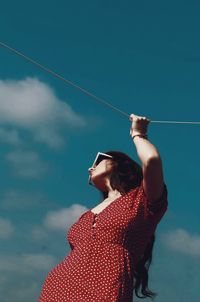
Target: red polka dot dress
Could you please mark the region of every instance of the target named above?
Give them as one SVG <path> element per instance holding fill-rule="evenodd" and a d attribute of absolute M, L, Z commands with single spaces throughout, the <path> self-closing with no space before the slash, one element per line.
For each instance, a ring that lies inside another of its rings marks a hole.
<path fill-rule="evenodd" d="M 96 215 L 90 210 L 82 214 L 78 220 L 71 226 L 67 234 L 67 238 L 71 248 L 70 252 L 48 275 L 44 283 L 38 302 L 133 302 L 133 271 L 138 261 L 143 254 L 147 243 L 150 238 L 155 231 L 157 225 L 163 216 L 167 209 L 168 204 L 167 197 L 167 188 L 165 184 L 161 198 L 158 201 L 151 204 L 148 200 L 144 192 L 142 182 L 139 186 L 133 189 L 116 199 L 100 212 Z"/>

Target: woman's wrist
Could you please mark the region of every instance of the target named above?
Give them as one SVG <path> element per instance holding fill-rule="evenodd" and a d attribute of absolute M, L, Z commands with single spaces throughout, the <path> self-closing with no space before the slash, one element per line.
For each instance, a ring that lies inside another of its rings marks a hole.
<path fill-rule="evenodd" d="M 147 133 L 136 132 L 131 134 L 132 139 L 136 138 L 134 137 L 139 137 L 148 139 L 148 137 Z"/>
<path fill-rule="evenodd" d="M 133 134 L 133 136 L 134 138 L 132 140 L 136 148 L 137 154 L 143 166 L 148 164 L 150 159 L 154 158 L 158 158 L 160 157 L 159 153 L 157 149 L 144 135 L 144 133 L 136 134 L 137 133 Z"/>

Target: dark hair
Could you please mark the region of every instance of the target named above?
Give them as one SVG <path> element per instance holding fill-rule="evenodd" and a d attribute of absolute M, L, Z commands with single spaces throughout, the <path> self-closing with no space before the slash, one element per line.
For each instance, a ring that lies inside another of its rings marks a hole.
<path fill-rule="evenodd" d="M 126 154 L 122 152 L 118 151 L 107 151 L 106 154 L 113 156 L 112 161 L 114 165 L 110 175 L 110 183 L 112 188 L 117 190 L 123 195 L 127 193 L 132 189 L 140 185 L 143 178 L 142 168 L 137 162 L 132 159 Z M 144 253 L 141 257 L 135 268 L 134 272 L 134 280 L 133 288 L 135 289 L 135 293 L 138 298 L 144 298 L 149 297 L 153 299 L 157 294 L 148 289 L 148 273 L 149 267 L 152 261 L 152 252 L 155 240 L 155 232 L 151 238 L 146 247 Z M 107 192 L 101 192 L 104 199 L 107 198 L 108 194 Z M 140 289 L 143 296 L 139 296 L 138 292 Z"/>

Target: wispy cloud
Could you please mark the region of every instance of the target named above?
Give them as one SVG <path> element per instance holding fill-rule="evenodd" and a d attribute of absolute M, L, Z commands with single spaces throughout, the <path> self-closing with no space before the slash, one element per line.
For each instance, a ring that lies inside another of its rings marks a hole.
<path fill-rule="evenodd" d="M 73 224 L 80 216 L 80 215 L 86 211 L 87 211 L 87 208 L 84 206 L 76 204 L 74 204 L 69 208 L 64 208 L 54 211 L 52 211 L 48 212 L 44 220 L 44 226 L 49 229 L 56 230 L 67 230 L 65 229 Z"/>
<path fill-rule="evenodd" d="M 57 262 L 54 256 L 47 254 L 31 254 L 11 255 L 4 255 L 2 254 L 0 258 L 0 271 L 1 273 L 12 272 L 20 272 L 20 274 L 25 274 L 29 275 L 33 273 L 34 272 L 41 271 L 45 271 L 53 267 L 56 263 Z"/>
<path fill-rule="evenodd" d="M 58 263 L 58 259 L 54 256 L 46 253 L 42 254 L 32 254 L 24 253 L 26 254 L 14 255 L 0 254 L 0 293 L 1 301 L 4 302 L 14 301 L 19 302 L 37 301 L 43 283 L 45 279 L 45 275 Z"/>
<path fill-rule="evenodd" d="M 26 130 L 32 133 L 34 140 L 38 142 L 44 143 L 51 147 L 56 148 L 62 147 L 65 143 L 66 138 L 60 133 L 63 128 L 78 128 L 86 126 L 86 120 L 75 112 L 73 110 L 67 103 L 60 100 L 55 94 L 51 87 L 35 78 L 28 78 L 18 81 L 12 80 L 0 80 L 0 124 L 6 126 L 11 126 Z M 9 132 L 1 128 L 0 135 L 0 139 L 8 143 L 14 142 L 16 143 L 20 140 L 16 132 Z"/>
<path fill-rule="evenodd" d="M 43 226 L 33 226 L 32 230 L 31 231 L 31 239 L 35 240 L 36 241 L 40 241 L 44 242 L 44 240 L 51 238 L 52 238 L 50 233 L 49 235 L 48 229 L 47 231 Z"/>
<path fill-rule="evenodd" d="M 26 178 L 40 179 L 49 169 L 49 165 L 41 160 L 36 152 L 31 151 L 27 151 L 18 150 L 10 152 L 6 155 L 6 160 L 14 167 L 14 171 L 13 173 L 18 176 Z"/>
<path fill-rule="evenodd" d="M 180 228 L 175 230 L 174 230 L 167 233 L 161 236 L 161 239 L 163 243 L 164 244 L 168 247 L 173 250 L 192 257 L 199 257 L 200 255 L 200 235 L 195 234 L 191 234 L 185 230 Z"/>
<path fill-rule="evenodd" d="M 39 290 L 40 292 L 39 286 L 37 281 L 33 281 L 28 279 L 24 280 L 23 281 L 16 278 L 16 279 L 13 285 L 11 282 L 10 287 L 7 286 L 2 289 L 2 295 L 0 290 L 1 297 L 5 297 L 5 300 L 0 300 L 3 302 L 8 302 L 12 301 L 17 302 L 23 302 L 36 301 L 38 300 Z M 11 291 L 10 289 L 11 287 Z"/>
<path fill-rule="evenodd" d="M 14 231 L 14 227 L 11 221 L 7 219 L 3 218 L 0 218 L 0 238 L 3 239 L 7 239 L 11 237 L 13 235 Z"/>
<path fill-rule="evenodd" d="M 17 130 L 13 129 L 9 130 L 11 129 L 0 128 L 0 141 L 11 145 L 18 146 L 22 144 L 22 141 Z"/>
<path fill-rule="evenodd" d="M 40 210 L 42 206 L 46 206 L 44 207 L 50 206 L 51 203 L 43 193 L 38 191 L 38 192 L 33 190 L 25 191 L 18 189 L 12 188 L 7 190 L 6 190 L 1 198 L 0 207 L 2 209 L 4 209 L 12 211 L 20 210 L 20 213 L 22 210 L 26 211 L 35 208 L 40 208 Z"/>

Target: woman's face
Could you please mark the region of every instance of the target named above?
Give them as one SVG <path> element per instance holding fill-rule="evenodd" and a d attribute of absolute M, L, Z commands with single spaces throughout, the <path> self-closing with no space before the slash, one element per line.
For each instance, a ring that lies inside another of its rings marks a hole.
<path fill-rule="evenodd" d="M 112 160 L 108 159 L 103 159 L 98 164 L 91 167 L 88 170 L 90 174 L 90 177 L 95 186 L 99 187 L 101 184 L 105 183 L 105 179 L 111 172 L 113 167 L 113 163 Z"/>

